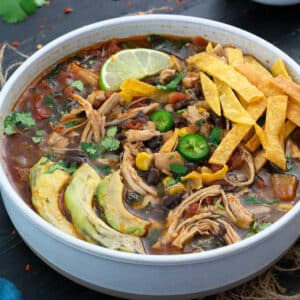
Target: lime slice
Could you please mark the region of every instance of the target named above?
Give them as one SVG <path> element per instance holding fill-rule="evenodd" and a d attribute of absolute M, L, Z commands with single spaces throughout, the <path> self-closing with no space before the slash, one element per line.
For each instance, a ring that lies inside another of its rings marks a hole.
<path fill-rule="evenodd" d="M 135 49 L 129 49 L 123 50 L 111 56 L 103 65 L 100 71 L 99 78 L 99 83 L 100 87 L 104 90 L 118 90 L 121 84 L 124 80 L 128 78 L 141 79 L 147 76 L 153 75 L 159 72 L 164 69 L 173 66 L 169 55 L 163 52 L 158 51 L 150 49 L 140 48 Z"/>

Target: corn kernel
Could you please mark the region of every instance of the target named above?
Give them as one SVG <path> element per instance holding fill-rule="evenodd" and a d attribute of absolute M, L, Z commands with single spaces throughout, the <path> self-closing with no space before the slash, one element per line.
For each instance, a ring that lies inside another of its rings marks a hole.
<path fill-rule="evenodd" d="M 203 107 L 199 107 L 198 110 L 200 113 L 206 112 L 207 110 Z"/>
<path fill-rule="evenodd" d="M 162 181 L 163 185 L 166 187 L 168 187 L 171 180 L 172 180 L 174 179 L 170 176 L 165 177 Z"/>
<path fill-rule="evenodd" d="M 287 210 L 287 211 L 293 208 L 293 205 L 289 204 L 284 204 L 280 203 L 282 204 L 278 204 L 278 208 L 280 209 Z"/>
<path fill-rule="evenodd" d="M 183 183 L 179 182 L 167 188 L 166 192 L 170 195 L 175 195 L 173 194 L 181 193 L 185 191 L 185 185 Z"/>
<path fill-rule="evenodd" d="M 190 133 L 194 133 L 193 132 L 189 127 L 183 127 L 179 129 L 179 136 L 182 137 Z"/>
<path fill-rule="evenodd" d="M 153 155 L 149 153 L 145 152 L 140 152 L 136 157 L 136 167 L 139 169 L 143 171 L 147 171 L 150 170 L 153 160 Z"/>
<path fill-rule="evenodd" d="M 200 172 L 202 173 L 206 173 L 211 174 L 213 173 L 211 169 L 207 167 L 203 166 L 200 168 Z"/>

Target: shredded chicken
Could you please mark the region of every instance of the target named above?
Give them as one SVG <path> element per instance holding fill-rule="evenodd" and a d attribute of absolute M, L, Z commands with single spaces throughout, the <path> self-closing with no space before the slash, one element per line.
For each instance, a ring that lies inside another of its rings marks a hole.
<path fill-rule="evenodd" d="M 221 44 L 217 44 L 214 48 L 212 53 L 214 54 L 227 63 L 228 62 L 225 50 Z"/>
<path fill-rule="evenodd" d="M 160 136 L 160 132 L 152 129 L 150 130 L 138 130 L 130 129 L 125 132 L 126 138 L 126 140 L 129 142 L 146 141 L 154 137 L 159 136 Z"/>
<path fill-rule="evenodd" d="M 154 196 L 157 196 L 157 192 L 155 188 L 147 185 L 138 175 L 136 171 L 133 167 L 132 165 L 134 164 L 134 159 L 130 151 L 130 148 L 126 142 L 124 145 L 124 150 L 123 159 L 121 165 L 121 173 L 123 176 L 125 180 L 132 190 L 142 195 L 150 194 Z"/>
<path fill-rule="evenodd" d="M 170 165 L 173 163 L 183 164 L 185 162 L 184 161 L 180 154 L 176 151 L 174 152 L 170 152 L 162 153 L 164 152 L 154 153 L 154 161 L 155 167 L 161 171 L 165 174 L 170 175 Z"/>
<path fill-rule="evenodd" d="M 196 87 L 195 86 L 199 81 L 199 74 L 194 72 L 188 72 L 186 76 L 183 78 L 182 83 L 184 87 L 189 89 L 190 88 Z"/>
<path fill-rule="evenodd" d="M 248 179 L 245 181 L 239 181 L 239 179 L 237 176 L 227 173 L 227 174 L 224 179 L 229 184 L 235 187 L 248 186 L 252 184 L 254 180 L 255 174 L 255 168 L 253 158 L 252 156 L 244 147 L 240 146 L 237 148 L 241 155 L 241 159 L 246 162 L 248 170 Z"/>
<path fill-rule="evenodd" d="M 63 115 L 60 119 L 61 122 L 64 123 L 68 122 L 76 118 L 77 118 L 78 115 L 84 111 L 84 108 L 81 106 L 77 107 L 76 107 L 72 109 L 69 113 Z"/>
<path fill-rule="evenodd" d="M 106 99 L 105 92 L 101 90 L 95 90 L 97 91 L 93 91 L 87 98 L 87 99 L 93 106 L 94 107 L 99 107 L 101 103 L 105 101 Z"/>
<path fill-rule="evenodd" d="M 159 108 L 159 103 L 153 103 L 149 105 L 142 107 L 132 108 L 128 110 L 124 113 L 117 115 L 114 120 L 106 122 L 106 124 L 107 126 L 116 125 L 121 123 L 131 118 L 134 118 L 140 112 L 147 114 Z"/>
<path fill-rule="evenodd" d="M 72 72 L 83 82 L 90 85 L 91 86 L 97 88 L 98 86 L 98 76 L 94 73 L 77 65 L 75 62 L 74 62 L 69 65 Z"/>
<path fill-rule="evenodd" d="M 65 148 L 67 147 L 70 142 L 69 141 L 67 138 L 54 131 L 48 136 L 47 144 L 52 147 Z"/>
<path fill-rule="evenodd" d="M 176 70 L 174 69 L 165 69 L 161 71 L 159 78 L 159 82 L 162 84 L 166 84 L 175 77 L 176 73 Z"/>
<path fill-rule="evenodd" d="M 239 236 L 229 223 L 228 223 L 225 221 L 220 219 L 218 222 L 224 225 L 226 229 L 226 233 L 224 235 L 224 240 L 225 240 L 227 244 L 232 244 L 237 242 L 241 240 L 240 236 Z"/>
<path fill-rule="evenodd" d="M 101 115 L 106 115 L 110 113 L 116 105 L 120 103 L 121 98 L 119 94 L 120 93 L 114 93 L 106 100 L 105 101 L 98 110 L 98 113 Z"/>
<path fill-rule="evenodd" d="M 226 211 L 234 224 L 239 227 L 242 228 L 249 229 L 254 220 L 254 215 L 243 206 L 241 204 L 239 200 L 235 195 L 231 194 L 227 194 L 227 198 L 224 199 L 224 202 Z"/>
<path fill-rule="evenodd" d="M 126 144 L 130 151 L 133 156 L 137 156 L 138 153 L 141 152 L 142 142 L 139 141 L 135 143 L 128 143 Z"/>

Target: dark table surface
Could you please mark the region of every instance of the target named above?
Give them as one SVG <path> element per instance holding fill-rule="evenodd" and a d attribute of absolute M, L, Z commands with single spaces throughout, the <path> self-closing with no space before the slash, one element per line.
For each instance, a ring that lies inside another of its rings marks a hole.
<path fill-rule="evenodd" d="M 94 22 L 119 16 L 144 11 L 159 13 L 166 13 L 187 15 L 207 18 L 220 21 L 237 26 L 254 33 L 271 42 L 283 50 L 293 58 L 300 63 L 300 5 L 285 7 L 274 7 L 261 5 L 247 0 L 153 0 L 64 0 L 51 0 L 50 5 L 39 9 L 37 13 L 29 18 L 23 23 L 15 25 L 7 24 L 0 21 L 0 43 L 6 41 L 10 43 L 14 41 L 20 42 L 19 50 L 27 54 L 32 54 L 37 48 L 37 44 L 44 44 L 69 31 Z M 89 290 L 74 283 L 57 274 L 32 253 L 15 231 L 0 200 L 0 276 L 10 280 L 15 283 L 22 292 L 26 300 L 54 300 L 100 299 L 103 295 Z M 74 11 L 70 14 L 64 14 L 64 7 L 72 7 Z M 110 296 L 108 299 L 117 299 Z"/>

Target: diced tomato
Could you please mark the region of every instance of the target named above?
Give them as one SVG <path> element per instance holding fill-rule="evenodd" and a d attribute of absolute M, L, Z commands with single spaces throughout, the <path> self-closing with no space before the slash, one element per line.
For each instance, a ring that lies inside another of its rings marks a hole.
<path fill-rule="evenodd" d="M 191 203 L 186 211 L 186 213 L 187 217 L 191 217 L 197 214 L 199 209 L 199 204 L 197 203 L 192 203 L 192 205 Z"/>
<path fill-rule="evenodd" d="M 295 198 L 298 184 L 298 180 L 296 176 L 288 174 L 273 174 L 271 178 L 271 180 L 273 191 L 274 196 L 279 198 L 283 201 L 290 201 L 294 199 Z"/>
<path fill-rule="evenodd" d="M 173 105 L 178 102 L 183 100 L 187 100 L 189 97 L 186 93 L 180 92 L 174 92 L 170 93 L 168 102 Z"/>
<path fill-rule="evenodd" d="M 71 76 L 68 72 L 64 71 L 60 71 L 57 76 L 56 79 L 58 82 L 64 85 L 65 84 L 67 84 L 69 78 L 70 80 Z"/>
<path fill-rule="evenodd" d="M 240 154 L 239 150 L 235 150 L 230 158 L 228 162 L 228 166 L 230 171 L 242 168 L 242 167 L 244 163 Z"/>
<path fill-rule="evenodd" d="M 208 41 L 200 36 L 195 36 L 197 37 L 192 38 L 191 42 L 195 45 L 199 47 L 206 47 L 206 46 L 208 43 Z"/>
<path fill-rule="evenodd" d="M 40 120 L 44 120 L 48 118 L 51 114 L 51 110 L 46 106 L 43 104 L 42 97 L 41 95 L 37 95 L 34 100 L 34 107 L 33 107 L 36 119 Z"/>
<path fill-rule="evenodd" d="M 256 188 L 261 189 L 266 188 L 267 185 L 266 184 L 264 180 L 261 176 L 256 176 L 254 183 L 254 184 Z"/>
<path fill-rule="evenodd" d="M 141 129 L 143 124 L 141 123 L 143 122 L 137 121 L 138 122 L 132 121 L 131 121 L 127 124 L 127 128 L 136 130 Z"/>

